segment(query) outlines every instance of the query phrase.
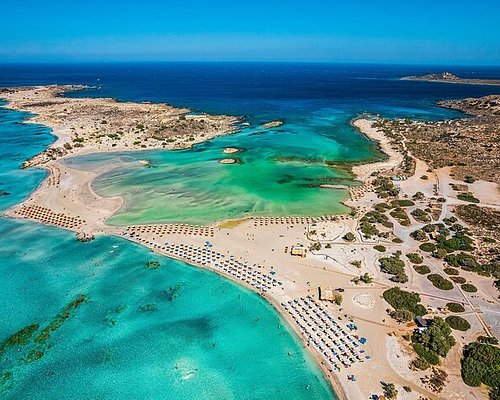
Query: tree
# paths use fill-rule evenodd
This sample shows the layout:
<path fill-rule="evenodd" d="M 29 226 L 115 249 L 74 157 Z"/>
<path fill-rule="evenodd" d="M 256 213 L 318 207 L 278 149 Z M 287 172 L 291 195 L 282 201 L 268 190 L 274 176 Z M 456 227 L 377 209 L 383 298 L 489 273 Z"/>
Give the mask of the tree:
<path fill-rule="evenodd" d="M 381 382 L 384 393 L 385 396 L 389 399 L 396 399 L 398 392 L 394 384 L 393 383 L 389 383 Z"/>
<path fill-rule="evenodd" d="M 427 351 L 433 353 L 442 357 L 446 357 L 451 348 L 455 344 L 455 340 L 451 334 L 452 330 L 448 324 L 441 317 L 437 317 L 430 321 L 428 328 L 424 331 L 416 331 L 412 336 L 412 340 L 415 344 L 419 344 Z"/>
<path fill-rule="evenodd" d="M 465 383 L 470 386 L 478 386 L 482 383 L 491 388 L 490 399 L 499 399 L 500 389 L 500 348 L 487 344 L 475 342 L 465 346 L 463 352 L 463 357 L 461 361 L 461 371 L 462 377 Z"/>
<path fill-rule="evenodd" d="M 404 323 L 410 321 L 414 318 L 414 314 L 410 311 L 405 309 L 401 309 L 399 310 L 395 310 L 391 311 L 390 316 L 394 319 L 399 323 Z"/>
<path fill-rule="evenodd" d="M 351 232 L 347 232 L 349 233 L 346 233 L 343 237 L 344 240 L 349 242 L 353 242 L 355 239 L 355 235 Z"/>

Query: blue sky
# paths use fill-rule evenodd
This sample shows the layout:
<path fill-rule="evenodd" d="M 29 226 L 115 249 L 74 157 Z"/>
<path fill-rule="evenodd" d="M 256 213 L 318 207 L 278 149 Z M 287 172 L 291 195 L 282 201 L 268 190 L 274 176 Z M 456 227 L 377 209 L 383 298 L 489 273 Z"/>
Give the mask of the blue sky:
<path fill-rule="evenodd" d="M 18 1 L 10 0 L 1 5 L 0 42 L 0 61 L 169 61 L 310 61 L 450 64 L 487 64 L 500 65 L 500 1 L 484 0 L 469 1 L 459 0 L 408 1 L 400 0 L 324 0 L 255 0 L 251 1 L 185 0 L 180 1 L 162 0 L 135 1 L 129 0 Z"/>

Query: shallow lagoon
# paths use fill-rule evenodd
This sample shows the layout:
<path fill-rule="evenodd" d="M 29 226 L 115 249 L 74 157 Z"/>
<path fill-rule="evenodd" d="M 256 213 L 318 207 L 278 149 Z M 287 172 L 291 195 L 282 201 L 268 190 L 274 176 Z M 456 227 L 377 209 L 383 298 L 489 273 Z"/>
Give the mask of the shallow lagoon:
<path fill-rule="evenodd" d="M 107 154 L 97 154 L 69 159 L 66 164 L 78 168 L 94 168 L 103 164 L 115 162 L 118 156 L 125 163 L 98 177 L 94 182 L 93 187 L 97 193 L 106 196 L 123 196 L 125 203 L 121 210 L 107 221 L 113 224 L 125 224 L 151 222 L 186 222 L 200 224 L 252 215 L 277 216 L 297 215 L 308 216 L 345 213 L 349 210 L 342 203 L 348 195 L 345 190 L 320 188 L 320 185 L 341 185 L 346 187 L 357 184 L 350 173 L 349 166 L 361 160 L 374 160 L 377 156 L 375 146 L 353 130 L 347 121 L 339 121 L 339 117 L 324 114 L 312 116 L 310 121 L 286 121 L 285 125 L 272 129 L 264 129 L 259 126 L 245 127 L 237 133 L 212 140 L 189 149 L 178 151 L 148 151 L 115 155 Z M 242 149 L 240 153 L 227 155 L 222 152 L 227 146 Z M 237 159 L 237 164 L 220 164 L 220 160 L 229 157 Z M 141 164 L 138 160 L 148 160 L 150 167 Z"/>

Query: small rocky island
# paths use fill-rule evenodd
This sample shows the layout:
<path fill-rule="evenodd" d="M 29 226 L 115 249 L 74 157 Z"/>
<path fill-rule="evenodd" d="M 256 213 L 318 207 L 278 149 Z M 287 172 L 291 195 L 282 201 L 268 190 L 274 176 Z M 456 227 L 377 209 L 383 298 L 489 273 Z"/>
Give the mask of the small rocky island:
<path fill-rule="evenodd" d="M 401 78 L 401 80 L 427 81 L 429 82 L 452 83 L 466 84 L 489 85 L 500 85 L 500 80 L 484 79 L 474 79 L 462 78 L 450 72 L 444 72 L 440 73 L 433 73 L 427 74 L 420 76 L 409 76 Z"/>
<path fill-rule="evenodd" d="M 276 120 L 278 121 L 272 121 L 265 123 L 261 125 L 264 128 L 273 128 L 278 127 L 284 124 L 284 122 L 280 120 Z"/>

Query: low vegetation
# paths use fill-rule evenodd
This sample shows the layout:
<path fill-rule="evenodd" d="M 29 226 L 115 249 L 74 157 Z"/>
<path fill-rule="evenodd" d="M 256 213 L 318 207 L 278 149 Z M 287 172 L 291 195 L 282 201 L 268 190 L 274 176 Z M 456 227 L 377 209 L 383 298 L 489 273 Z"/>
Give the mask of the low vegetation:
<path fill-rule="evenodd" d="M 423 262 L 423 258 L 417 253 L 408 253 L 406 256 L 409 260 L 411 262 L 414 264 L 422 264 Z"/>
<path fill-rule="evenodd" d="M 413 347 L 419 356 L 432 365 L 437 365 L 439 362 L 439 357 L 445 357 L 455 343 L 455 339 L 451 335 L 451 327 L 442 318 L 438 317 L 431 320 L 427 329 L 423 331 L 415 331 L 412 336 Z"/>
<path fill-rule="evenodd" d="M 453 330 L 466 331 L 470 329 L 470 323 L 465 319 L 459 316 L 454 315 L 452 316 L 447 316 L 445 320 Z"/>
<path fill-rule="evenodd" d="M 431 222 L 431 218 L 426 211 L 425 211 L 421 209 L 416 209 L 412 211 L 411 214 L 418 222 L 420 222 L 424 223 Z"/>
<path fill-rule="evenodd" d="M 453 287 L 453 283 L 445 278 L 438 274 L 429 274 L 427 277 L 432 283 L 435 287 L 440 289 L 443 290 L 451 290 Z"/>
<path fill-rule="evenodd" d="M 408 277 L 405 271 L 405 265 L 403 261 L 399 257 L 396 253 L 390 257 L 384 257 L 379 260 L 380 264 L 381 271 L 388 274 L 393 275 L 390 279 L 391 281 L 400 283 L 404 283 L 408 281 Z"/>
<path fill-rule="evenodd" d="M 481 201 L 472 195 L 474 194 L 468 192 L 458 193 L 457 198 L 460 200 L 472 203 L 478 203 Z"/>
<path fill-rule="evenodd" d="M 425 275 L 430 273 L 431 271 L 429 266 L 425 265 L 415 265 L 417 264 L 413 265 L 414 270 L 418 273 L 422 275 Z"/>
<path fill-rule="evenodd" d="M 462 283 L 461 287 L 463 291 L 473 293 L 477 292 L 477 288 L 474 285 L 467 283 L 463 284 Z"/>
<path fill-rule="evenodd" d="M 462 312 L 466 311 L 465 310 L 464 306 L 462 304 L 453 302 L 450 302 L 446 304 L 446 308 L 447 307 L 449 311 L 457 313 Z"/>
<path fill-rule="evenodd" d="M 396 310 L 406 310 L 410 312 L 414 316 L 422 316 L 426 314 L 426 310 L 424 306 L 420 302 L 420 297 L 417 293 L 413 293 L 402 290 L 398 287 L 393 287 L 393 288 L 386 290 L 383 294 L 384 299 Z"/>
<path fill-rule="evenodd" d="M 490 389 L 490 399 L 495 400 L 500 399 L 500 350 L 499 348 L 489 344 L 475 342 L 465 346 L 463 350 L 463 356 L 461 362 L 461 373 L 463 381 L 470 386 L 476 387 L 482 384 L 487 385 Z"/>

